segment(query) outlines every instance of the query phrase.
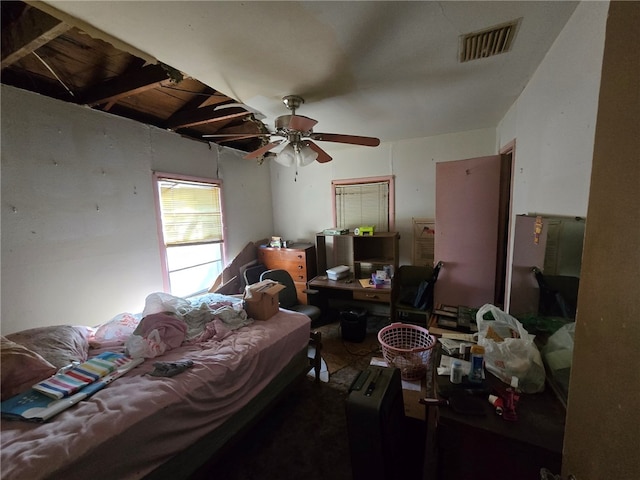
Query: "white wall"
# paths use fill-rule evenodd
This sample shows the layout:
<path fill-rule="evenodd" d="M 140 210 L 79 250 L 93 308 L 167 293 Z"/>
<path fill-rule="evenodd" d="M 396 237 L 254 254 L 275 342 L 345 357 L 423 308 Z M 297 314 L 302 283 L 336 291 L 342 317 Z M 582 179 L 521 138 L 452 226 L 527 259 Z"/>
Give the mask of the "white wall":
<path fill-rule="evenodd" d="M 515 138 L 516 144 L 514 178 L 514 198 L 513 211 L 517 214 L 534 213 L 577 216 L 586 217 L 590 179 L 604 40 L 608 2 L 582 2 L 578 6 L 522 93 L 498 126 L 498 145 L 503 146 Z"/>
<path fill-rule="evenodd" d="M 315 233 L 333 226 L 331 192 L 331 180 L 395 175 L 395 187 L 396 231 L 400 232 L 400 264 L 411 264 L 412 250 L 412 218 L 433 218 L 435 214 L 435 166 L 437 162 L 458 160 L 495 153 L 495 129 L 483 129 L 424 138 L 382 143 L 379 147 L 335 147 L 324 141 L 321 146 L 334 158 L 331 162 L 320 164 L 316 162 L 306 167 L 300 168 L 296 177 L 295 168 L 285 168 L 275 162 L 271 163 L 271 178 L 273 186 L 273 205 L 275 234 L 287 239 L 315 241 Z"/>
<path fill-rule="evenodd" d="M 586 217 L 589 193 L 595 131 L 608 2 L 581 2 L 580 3 L 518 99 L 500 122 L 497 129 L 497 148 L 516 140 L 513 188 L 512 219 L 519 214 L 536 213 L 553 215 Z M 511 252 L 508 261 L 507 285 L 510 285 Z M 511 250 L 515 221 L 511 221 L 510 246 Z M 510 288 L 507 286 L 506 305 L 508 310 Z"/>
<path fill-rule="evenodd" d="M 269 169 L 245 160 L 236 152 L 185 139 L 174 133 L 2 85 L 2 207 L 1 214 L 2 334 L 39 325 L 64 324 L 96 325 L 124 311 L 140 312 L 147 294 L 163 289 L 152 183 L 152 170 L 222 179 L 229 257 L 233 257 L 251 240 L 257 240 L 272 230 L 272 213 L 270 199 Z"/>

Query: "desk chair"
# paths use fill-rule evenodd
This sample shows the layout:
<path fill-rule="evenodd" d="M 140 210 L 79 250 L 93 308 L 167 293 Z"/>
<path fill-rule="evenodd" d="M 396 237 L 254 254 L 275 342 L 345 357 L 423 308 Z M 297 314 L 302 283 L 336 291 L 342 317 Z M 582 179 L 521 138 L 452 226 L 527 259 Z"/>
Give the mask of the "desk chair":
<path fill-rule="evenodd" d="M 246 268 L 243 273 L 244 280 L 246 285 L 251 285 L 260 281 L 260 275 L 269 269 L 263 264 L 259 264 Z"/>
<path fill-rule="evenodd" d="M 321 311 L 318 307 L 311 305 L 300 304 L 298 300 L 296 288 L 293 280 L 291 276 L 286 270 L 276 269 L 264 271 L 260 276 L 260 281 L 268 279 L 277 281 L 286 287 L 279 294 L 279 299 L 280 307 L 286 309 L 296 311 L 304 314 L 310 317 L 313 323 L 321 317 Z"/>
<path fill-rule="evenodd" d="M 426 328 L 433 306 L 433 292 L 434 286 L 443 263 L 439 262 L 435 268 L 430 266 L 424 266 L 404 265 L 400 266 L 393 279 L 396 291 L 393 303 L 393 309 L 395 313 L 396 321 L 400 321 L 406 323 L 412 323 Z"/>
<path fill-rule="evenodd" d="M 578 277 L 555 275 L 544 275 L 538 267 L 533 267 L 532 269 L 539 287 L 540 296 L 539 297 L 538 314 L 542 316 L 557 316 L 571 319 L 575 319 L 577 304 L 577 299 L 580 279 Z"/>

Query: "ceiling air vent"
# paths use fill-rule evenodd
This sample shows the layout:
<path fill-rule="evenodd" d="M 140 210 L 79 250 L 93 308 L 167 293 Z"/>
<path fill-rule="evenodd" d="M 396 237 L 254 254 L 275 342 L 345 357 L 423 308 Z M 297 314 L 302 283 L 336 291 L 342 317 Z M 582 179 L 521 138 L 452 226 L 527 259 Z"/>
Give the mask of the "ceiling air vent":
<path fill-rule="evenodd" d="M 511 46 L 521 19 L 518 19 L 513 21 L 476 32 L 467 34 L 460 36 L 460 44 L 459 61 L 462 62 L 493 56 L 509 51 Z"/>

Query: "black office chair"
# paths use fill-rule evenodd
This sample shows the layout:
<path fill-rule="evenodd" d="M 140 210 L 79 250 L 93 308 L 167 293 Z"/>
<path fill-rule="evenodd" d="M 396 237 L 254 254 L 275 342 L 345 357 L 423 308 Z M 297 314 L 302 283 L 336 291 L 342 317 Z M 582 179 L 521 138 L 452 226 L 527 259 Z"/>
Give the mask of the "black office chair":
<path fill-rule="evenodd" d="M 395 297 L 393 304 L 395 315 L 400 322 L 417 324 L 423 327 L 427 325 L 433 306 L 433 299 L 434 287 L 444 262 L 439 262 L 435 267 L 425 266 L 404 265 L 400 266 L 393 279 L 395 286 Z"/>
<path fill-rule="evenodd" d="M 286 270 L 276 269 L 272 269 L 262 273 L 260 277 L 260 281 L 268 279 L 276 281 L 286 287 L 286 288 L 279 292 L 279 299 L 280 307 L 286 309 L 302 313 L 310 317 L 312 322 L 318 320 L 321 316 L 322 312 L 317 306 L 302 304 L 298 301 L 296 288 L 293 280 L 291 276 Z"/>
<path fill-rule="evenodd" d="M 243 277 L 246 285 L 251 285 L 260 281 L 260 275 L 269 269 L 263 264 L 259 264 L 246 268 L 243 273 Z"/>
<path fill-rule="evenodd" d="M 577 298 L 580 279 L 576 277 L 555 275 L 544 275 L 540 269 L 534 266 L 532 269 L 539 287 L 540 298 L 539 296 L 538 314 L 544 316 L 557 316 L 569 319 L 575 319 L 577 304 Z"/>

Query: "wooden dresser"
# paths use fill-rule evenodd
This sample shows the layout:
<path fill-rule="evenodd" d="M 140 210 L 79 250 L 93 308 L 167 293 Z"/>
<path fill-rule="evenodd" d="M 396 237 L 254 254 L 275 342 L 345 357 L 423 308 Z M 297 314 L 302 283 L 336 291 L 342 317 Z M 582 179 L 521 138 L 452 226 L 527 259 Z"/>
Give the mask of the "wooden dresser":
<path fill-rule="evenodd" d="M 307 304 L 307 296 L 304 292 L 307 287 L 307 282 L 311 279 L 316 276 L 316 250 L 315 245 L 309 243 L 291 244 L 288 248 L 260 247 L 258 250 L 258 261 L 263 264 L 269 269 L 281 269 L 286 270 L 290 274 L 294 281 L 300 303 Z"/>

